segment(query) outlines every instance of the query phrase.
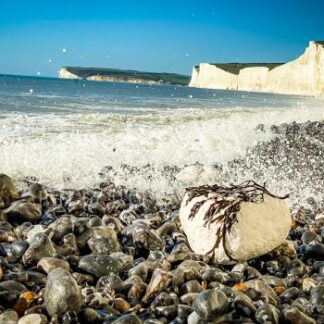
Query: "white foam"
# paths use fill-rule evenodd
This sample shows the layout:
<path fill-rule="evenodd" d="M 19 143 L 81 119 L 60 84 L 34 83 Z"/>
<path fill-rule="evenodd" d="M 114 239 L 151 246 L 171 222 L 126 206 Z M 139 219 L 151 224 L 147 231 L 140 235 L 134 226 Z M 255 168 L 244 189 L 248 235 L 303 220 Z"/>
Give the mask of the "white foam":
<path fill-rule="evenodd" d="M 77 188 L 92 186 L 99 181 L 99 172 L 106 166 L 113 166 L 115 173 L 115 179 L 127 185 L 160 192 L 169 192 L 176 189 L 177 183 L 170 186 L 170 181 L 160 173 L 164 166 L 175 166 L 179 168 L 198 162 L 205 164 L 222 164 L 235 158 L 243 156 L 247 147 L 271 138 L 270 132 L 255 132 L 257 124 L 263 123 L 266 130 L 273 124 L 296 121 L 324 120 L 324 111 L 320 105 L 311 107 L 249 109 L 245 108 L 203 109 L 162 109 L 151 111 L 138 109 L 132 114 L 64 114 L 58 115 L 44 114 L 40 115 L 12 114 L 2 115 L 0 127 L 0 171 L 14 177 L 36 176 L 43 183 L 57 187 L 73 187 Z M 134 167 L 142 168 L 143 172 L 139 171 L 132 174 L 128 172 L 126 176 L 123 168 L 125 164 Z M 151 165 L 150 171 L 143 166 Z"/>

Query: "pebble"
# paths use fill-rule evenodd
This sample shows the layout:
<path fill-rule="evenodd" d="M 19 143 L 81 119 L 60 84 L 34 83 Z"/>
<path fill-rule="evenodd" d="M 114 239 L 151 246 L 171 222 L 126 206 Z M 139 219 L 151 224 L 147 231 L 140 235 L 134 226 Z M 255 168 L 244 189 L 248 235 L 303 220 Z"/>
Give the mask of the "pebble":
<path fill-rule="evenodd" d="M 27 289 L 22 283 L 18 282 L 15 280 L 8 280 L 0 282 L 0 290 L 3 295 L 5 301 L 10 303 L 17 300 L 21 293 L 25 291 L 27 291 Z"/>
<path fill-rule="evenodd" d="M 34 292 L 30 291 L 26 291 L 26 292 L 21 293 L 13 308 L 18 314 L 20 316 L 22 316 L 25 312 L 28 308 L 29 309 L 32 304 L 37 300 L 37 296 Z"/>
<path fill-rule="evenodd" d="M 117 319 L 111 322 L 113 324 L 141 324 L 142 322 L 139 317 L 138 317 L 134 314 L 126 314 L 128 315 L 124 315 Z"/>
<path fill-rule="evenodd" d="M 316 287 L 317 284 L 315 280 L 311 278 L 307 278 L 309 277 L 305 278 L 304 278 L 302 282 L 302 290 L 307 294 L 309 294 L 312 288 L 315 287 Z"/>
<path fill-rule="evenodd" d="M 29 314 L 24 316 L 19 319 L 18 324 L 47 324 L 48 322 L 48 320 L 46 316 L 41 314 Z"/>
<path fill-rule="evenodd" d="M 312 303 L 319 313 L 324 314 L 324 287 L 322 284 L 321 286 L 317 286 L 312 288 L 310 294 L 310 302 Z"/>
<path fill-rule="evenodd" d="M 69 272 L 60 268 L 58 268 L 51 271 L 48 276 L 44 294 L 44 299 L 47 312 L 51 316 L 58 315 L 62 315 L 68 311 L 72 311 L 79 312 L 82 304 L 80 288 L 78 286 L 75 280 Z"/>
<path fill-rule="evenodd" d="M 6 207 L 19 196 L 18 195 L 16 188 L 12 179 L 8 176 L 4 174 L 0 174 L 0 209 Z"/>
<path fill-rule="evenodd" d="M 319 261 L 324 261 L 324 244 L 320 243 L 316 243 L 314 244 L 313 244 L 306 246 L 305 251 L 305 257 L 306 259 L 313 258 Z"/>
<path fill-rule="evenodd" d="M 312 315 L 314 311 L 314 307 L 306 298 L 300 297 L 296 299 L 291 303 L 291 306 L 295 306 L 296 307 L 301 311 L 307 315 Z"/>
<path fill-rule="evenodd" d="M 288 307 L 283 311 L 283 315 L 286 320 L 291 323 L 302 324 L 316 324 L 316 321 L 299 310 L 295 307 Z"/>
<path fill-rule="evenodd" d="M 188 320 L 188 324 L 199 324 L 206 323 L 206 321 L 200 318 L 198 314 L 196 312 L 192 312 L 188 317 L 187 322 Z"/>
<path fill-rule="evenodd" d="M 221 314 L 225 313 L 228 308 L 228 304 L 227 297 L 224 292 L 214 289 L 209 289 L 211 290 L 206 290 L 202 292 L 196 297 L 194 302 L 192 306 L 193 310 L 199 315 L 199 317 L 205 320 L 210 320 Z"/>
<path fill-rule="evenodd" d="M 0 324 L 17 324 L 19 318 L 17 313 L 16 312 L 11 310 L 8 310 L 0 314 Z"/>
<path fill-rule="evenodd" d="M 24 222 L 25 221 L 32 222 L 36 222 L 40 220 L 42 211 L 40 205 L 27 201 L 22 200 L 18 200 L 10 205 L 11 206 L 4 210 L 5 215 L 7 216 L 9 220 Z"/>
<path fill-rule="evenodd" d="M 151 281 L 147 287 L 143 300 L 144 303 L 148 303 L 150 301 L 159 293 L 166 288 L 167 288 L 171 280 L 169 273 L 165 271 L 158 268 L 159 269 L 155 269 L 152 275 Z"/>
<path fill-rule="evenodd" d="M 297 298 L 300 292 L 298 288 L 296 287 L 292 287 L 290 288 L 289 288 L 282 293 L 280 295 L 280 300 L 281 298 L 284 302 L 288 302 L 292 300 Z"/>
<path fill-rule="evenodd" d="M 264 324 L 271 323 L 275 324 L 279 324 L 279 320 L 280 314 L 279 310 L 274 306 L 271 304 L 265 303 L 258 308 L 256 312 L 255 317 L 258 323 Z"/>
<path fill-rule="evenodd" d="M 317 242 L 321 243 L 321 237 L 315 233 L 311 231 L 305 231 L 302 235 L 301 239 L 303 243 L 303 244 L 307 245 L 313 242 Z"/>
<path fill-rule="evenodd" d="M 130 255 L 122 254 L 117 254 L 113 255 L 113 254 L 108 255 L 104 254 L 92 254 L 85 256 L 81 258 L 79 264 L 79 268 L 99 278 L 103 276 L 107 276 L 113 273 L 115 274 L 119 274 L 125 266 L 131 262 L 133 258 Z"/>
<path fill-rule="evenodd" d="M 254 306 L 252 301 L 248 296 L 244 294 L 239 294 L 241 295 L 236 296 L 234 300 L 234 307 L 237 311 L 237 312 L 242 314 L 247 317 L 252 318 L 253 318 L 254 315 L 256 311 L 256 307 Z"/>
<path fill-rule="evenodd" d="M 50 257 L 44 257 L 39 261 L 36 268 L 46 273 L 47 274 L 51 272 L 53 270 L 57 268 L 60 268 L 70 271 L 70 266 L 68 262 L 64 260 L 56 258 Z"/>
<path fill-rule="evenodd" d="M 295 260 L 291 262 L 287 265 L 287 275 L 290 276 L 300 276 L 300 277 L 304 275 L 307 271 L 307 267 L 306 266 L 302 261 L 298 260 Z"/>
<path fill-rule="evenodd" d="M 249 287 L 253 288 L 255 290 L 260 293 L 265 302 L 268 303 L 275 305 L 279 302 L 279 299 L 275 291 L 267 284 L 263 281 L 259 279 L 253 279 L 255 280 L 248 281 L 243 284 L 245 284 Z"/>
<path fill-rule="evenodd" d="M 53 243 L 48 236 L 44 233 L 38 233 L 36 234 L 35 234 L 33 239 L 30 245 L 26 251 L 25 252 L 22 258 L 23 263 L 27 266 L 30 265 L 37 265 L 37 264 L 42 258 L 47 257 L 52 257 L 56 256 L 56 251 L 54 247 Z"/>

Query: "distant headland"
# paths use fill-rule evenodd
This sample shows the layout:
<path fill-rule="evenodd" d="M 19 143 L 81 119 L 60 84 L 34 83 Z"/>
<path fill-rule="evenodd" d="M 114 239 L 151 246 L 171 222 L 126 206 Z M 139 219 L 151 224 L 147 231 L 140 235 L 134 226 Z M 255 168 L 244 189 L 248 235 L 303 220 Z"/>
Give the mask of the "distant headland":
<path fill-rule="evenodd" d="M 131 70 L 104 68 L 82 67 L 62 67 L 58 73 L 60 78 L 77 79 L 92 80 L 96 81 L 119 82 L 135 83 L 152 84 L 162 84 L 183 85 L 187 86 L 190 80 L 190 76 L 172 73 L 160 73 L 146 72 Z"/>
<path fill-rule="evenodd" d="M 311 41 L 303 54 L 296 59 L 286 63 L 234 63 L 222 64 L 202 63 L 194 67 L 191 80 L 188 86 L 201 88 L 220 89 L 248 91 L 303 95 L 324 95 L 324 41 Z"/>

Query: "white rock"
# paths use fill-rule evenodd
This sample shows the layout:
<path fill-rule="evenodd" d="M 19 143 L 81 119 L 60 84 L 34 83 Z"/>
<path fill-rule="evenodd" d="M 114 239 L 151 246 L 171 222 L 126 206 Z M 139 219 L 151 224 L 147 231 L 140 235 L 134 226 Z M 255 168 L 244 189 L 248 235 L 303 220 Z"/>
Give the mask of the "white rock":
<path fill-rule="evenodd" d="M 0 324 L 17 324 L 19 318 L 17 313 L 14 311 L 12 310 L 8 310 L 0 314 Z"/>
<path fill-rule="evenodd" d="M 45 315 L 41 314 L 28 314 L 19 319 L 18 324 L 47 324 L 48 322 L 47 318 Z"/>
<path fill-rule="evenodd" d="M 182 169 L 176 176 L 177 181 L 179 181 L 184 187 L 188 187 L 193 185 L 214 184 L 220 182 L 220 176 L 219 172 L 216 167 L 210 165 L 194 164 L 196 165 L 191 165 Z"/>
<path fill-rule="evenodd" d="M 225 244 L 230 255 L 235 259 L 241 261 L 245 261 L 255 257 L 260 256 L 269 252 L 285 242 L 291 226 L 291 218 L 290 213 L 284 201 L 264 194 L 264 203 L 258 203 L 242 202 L 237 217 L 238 221 L 232 227 L 230 233 L 226 234 Z M 195 203 L 206 199 L 206 196 L 199 196 L 194 198 L 186 204 L 188 197 L 187 193 L 183 200 L 180 210 L 180 220 L 190 246 L 193 251 L 198 254 L 204 255 L 211 252 L 215 246 L 216 238 L 216 232 L 219 226 L 216 222 L 212 223 L 209 227 L 204 225 L 203 219 L 206 212 L 213 202 L 210 200 L 205 201 L 193 218 L 188 219 L 192 208 Z M 236 263 L 229 259 L 224 250 L 222 243 L 220 243 L 219 247 L 214 250 L 214 256 L 215 262 L 222 264 L 229 264 Z M 217 194 L 211 192 L 208 197 L 212 197 Z"/>
<path fill-rule="evenodd" d="M 199 324 L 205 321 L 201 319 L 197 313 L 193 311 L 188 317 L 187 322 L 188 320 L 188 324 Z"/>
<path fill-rule="evenodd" d="M 38 224 L 37 225 L 33 225 L 29 231 L 27 232 L 26 236 L 26 240 L 30 245 L 34 238 L 34 237 L 36 234 L 45 232 L 46 230 L 45 226 Z"/>

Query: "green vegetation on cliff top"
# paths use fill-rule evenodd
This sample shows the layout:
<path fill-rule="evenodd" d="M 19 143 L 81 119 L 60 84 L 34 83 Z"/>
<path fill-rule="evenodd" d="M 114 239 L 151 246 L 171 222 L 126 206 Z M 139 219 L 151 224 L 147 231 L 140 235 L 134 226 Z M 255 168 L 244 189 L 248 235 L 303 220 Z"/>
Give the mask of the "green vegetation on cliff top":
<path fill-rule="evenodd" d="M 210 65 L 213 65 L 227 72 L 234 74 L 239 74 L 240 70 L 245 69 L 243 68 L 258 67 L 265 67 L 269 68 L 269 70 L 273 69 L 279 66 L 285 64 L 283 63 L 210 63 Z M 195 68 L 199 70 L 199 65 L 196 65 Z"/>
<path fill-rule="evenodd" d="M 126 81 L 129 79 L 137 79 L 149 82 L 151 81 L 170 84 L 184 85 L 188 85 L 190 80 L 190 76 L 183 75 L 172 73 L 158 73 L 144 72 L 132 70 L 128 70 L 105 68 L 81 67 L 64 67 L 67 71 L 78 76 L 83 79 L 86 79 L 93 76 L 116 77 Z"/>

